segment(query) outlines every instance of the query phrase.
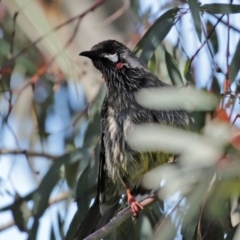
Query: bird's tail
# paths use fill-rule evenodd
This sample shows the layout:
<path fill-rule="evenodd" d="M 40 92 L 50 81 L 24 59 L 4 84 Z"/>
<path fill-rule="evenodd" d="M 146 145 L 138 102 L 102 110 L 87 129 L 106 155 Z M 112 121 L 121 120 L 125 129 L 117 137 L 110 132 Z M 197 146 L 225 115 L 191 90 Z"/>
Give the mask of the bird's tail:
<path fill-rule="evenodd" d="M 74 237 L 74 240 L 82 240 L 92 233 L 96 231 L 105 225 L 110 221 L 114 214 L 117 206 L 117 204 L 116 204 L 107 210 L 104 214 L 105 215 L 101 215 L 100 211 L 100 207 L 98 198 L 96 198 L 93 205 L 90 208 L 85 218 L 81 224 L 78 228 L 76 233 Z"/>

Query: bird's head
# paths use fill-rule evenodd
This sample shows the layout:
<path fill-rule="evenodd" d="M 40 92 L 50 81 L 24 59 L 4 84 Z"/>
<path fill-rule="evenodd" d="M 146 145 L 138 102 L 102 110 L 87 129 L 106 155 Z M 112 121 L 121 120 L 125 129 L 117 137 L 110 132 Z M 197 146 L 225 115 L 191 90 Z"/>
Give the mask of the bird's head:
<path fill-rule="evenodd" d="M 91 59 L 95 67 L 102 72 L 104 78 L 114 78 L 114 76 L 119 76 L 123 74 L 128 70 L 138 69 L 143 68 L 143 66 L 135 55 L 126 46 L 119 42 L 115 40 L 108 40 L 99 43 L 92 47 L 91 51 L 84 51 L 78 55 L 87 57 Z"/>

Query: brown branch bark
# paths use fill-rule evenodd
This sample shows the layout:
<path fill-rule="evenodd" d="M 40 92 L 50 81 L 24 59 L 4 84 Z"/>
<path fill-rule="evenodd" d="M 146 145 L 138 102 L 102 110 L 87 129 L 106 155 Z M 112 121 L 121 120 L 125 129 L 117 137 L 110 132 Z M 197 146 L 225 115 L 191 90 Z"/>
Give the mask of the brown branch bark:
<path fill-rule="evenodd" d="M 94 240 L 101 239 L 108 235 L 109 234 L 129 217 L 133 215 L 132 214 L 130 207 L 127 207 L 116 215 L 109 223 L 97 231 L 88 236 L 85 240 Z M 140 202 L 143 207 L 146 207 L 153 203 L 157 199 L 155 196 L 151 196 L 145 199 Z"/>
<path fill-rule="evenodd" d="M 30 156 L 35 157 L 44 157 L 50 159 L 54 159 L 60 157 L 60 155 L 54 155 L 46 153 L 36 152 L 32 151 L 18 150 L 12 150 L 4 149 L 0 149 L 0 155 L 26 155 L 32 157 Z"/>

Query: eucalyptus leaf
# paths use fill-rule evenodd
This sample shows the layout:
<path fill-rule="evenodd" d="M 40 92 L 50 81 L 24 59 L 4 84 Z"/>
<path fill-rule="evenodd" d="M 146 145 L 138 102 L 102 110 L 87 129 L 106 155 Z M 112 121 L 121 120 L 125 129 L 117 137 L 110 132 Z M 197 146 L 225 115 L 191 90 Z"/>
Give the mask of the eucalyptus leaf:
<path fill-rule="evenodd" d="M 31 227 L 31 231 L 29 231 L 29 234 L 27 239 L 30 240 L 36 240 L 37 238 L 38 229 L 39 225 L 39 219 L 34 219 L 33 225 Z"/>
<path fill-rule="evenodd" d="M 68 162 L 73 162 L 82 157 L 82 156 L 86 150 L 82 149 L 80 151 L 79 148 L 76 152 L 68 153 L 56 159 L 45 176 L 44 177 L 38 188 L 34 193 L 33 195 L 33 199 L 34 203 L 32 212 L 34 218 L 34 222 L 38 220 L 42 215 L 48 206 L 49 198 L 51 193 L 53 189 L 56 185 L 60 178 L 60 169 L 62 165 Z"/>
<path fill-rule="evenodd" d="M 240 39 L 235 50 L 235 52 L 232 59 L 230 66 L 229 75 L 230 80 L 232 83 L 235 79 L 239 71 L 240 67 Z"/>
<path fill-rule="evenodd" d="M 139 230 L 140 230 L 137 226 L 137 220 L 133 218 L 129 218 L 125 221 L 117 228 L 116 233 L 116 240 L 121 240 L 123 239 L 128 240 L 132 240 L 132 239 L 136 240 L 140 240 L 140 234 Z"/>
<path fill-rule="evenodd" d="M 136 93 L 136 99 L 138 103 L 147 108 L 157 110 L 172 110 L 180 109 L 190 111 L 194 111 L 199 110 L 203 111 L 215 109 L 218 103 L 217 97 L 207 92 L 203 91 L 198 91 L 190 87 L 186 87 L 188 88 L 183 88 L 179 89 L 175 88 L 150 88 L 146 90 L 141 90 Z"/>
<path fill-rule="evenodd" d="M 193 18 L 196 31 L 200 42 L 201 42 L 201 33 L 202 31 L 201 26 L 200 9 L 199 4 L 197 0 L 189 0 L 188 2 L 191 12 Z"/>
<path fill-rule="evenodd" d="M 202 11 L 209 12 L 215 14 L 229 14 L 240 13 L 240 5 L 232 4 L 216 3 L 212 3 L 214 4 L 205 4 L 200 7 L 201 12 Z"/>
<path fill-rule="evenodd" d="M 221 89 L 218 81 L 216 77 L 213 77 L 211 88 L 212 92 L 217 95 L 220 95 L 221 91 Z"/>
<path fill-rule="evenodd" d="M 70 224 L 65 237 L 65 240 L 72 240 L 74 237 L 76 233 L 77 228 L 79 224 L 78 221 L 78 216 L 77 212 L 76 212 Z"/>
<path fill-rule="evenodd" d="M 140 50 L 142 50 L 139 60 L 144 64 L 147 65 L 148 60 L 152 57 L 153 53 L 157 47 L 161 42 L 167 35 L 171 29 L 174 23 L 174 18 L 175 16 L 179 10 L 179 8 L 174 8 L 169 10 L 159 17 L 155 22 L 148 30 L 138 43 L 134 51 L 136 52 Z"/>
<path fill-rule="evenodd" d="M 52 224 L 50 235 L 50 240 L 56 240 L 56 238 L 53 225 Z"/>
<path fill-rule="evenodd" d="M 154 53 L 148 63 L 148 68 L 154 73 L 156 73 L 157 66 L 156 65 L 156 56 Z"/>
<path fill-rule="evenodd" d="M 213 49 L 215 54 L 218 53 L 219 49 L 218 38 L 216 33 L 216 29 L 214 29 L 213 33 L 212 31 L 214 27 L 213 24 L 209 21 L 207 21 L 206 26 L 207 34 L 209 35 L 210 32 L 212 32 L 210 39 L 209 39 L 212 44 Z"/>
<path fill-rule="evenodd" d="M 173 84 L 174 85 L 178 87 L 182 86 L 184 85 L 182 77 L 180 72 L 178 68 L 176 60 L 170 55 L 166 49 L 165 50 L 165 58 L 168 72 L 171 80 Z"/>
<path fill-rule="evenodd" d="M 77 214 L 78 218 L 78 224 L 82 224 L 81 223 L 88 212 L 90 203 L 94 196 L 90 191 L 91 190 L 93 186 L 90 185 L 92 181 L 92 179 L 90 179 L 92 169 L 91 166 L 91 161 L 90 161 L 80 176 L 77 183 L 76 194 L 76 200 L 78 208 Z M 94 185 L 94 190 L 96 190 L 95 186 Z"/>
<path fill-rule="evenodd" d="M 12 214 L 16 225 L 20 231 L 26 231 L 27 233 L 27 227 L 28 221 L 31 216 L 31 212 L 27 205 L 27 202 L 21 198 L 19 197 L 17 202 L 16 200 L 11 208 Z"/>

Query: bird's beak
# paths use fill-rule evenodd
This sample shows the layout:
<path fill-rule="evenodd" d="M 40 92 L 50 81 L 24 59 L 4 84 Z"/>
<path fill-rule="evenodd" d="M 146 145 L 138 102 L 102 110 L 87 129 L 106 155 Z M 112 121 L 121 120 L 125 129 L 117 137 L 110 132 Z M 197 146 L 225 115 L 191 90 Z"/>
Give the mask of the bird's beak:
<path fill-rule="evenodd" d="M 83 52 L 82 52 L 78 55 L 82 56 L 90 58 L 90 59 L 99 57 L 100 56 L 96 53 L 98 52 L 92 51 L 85 51 Z"/>

